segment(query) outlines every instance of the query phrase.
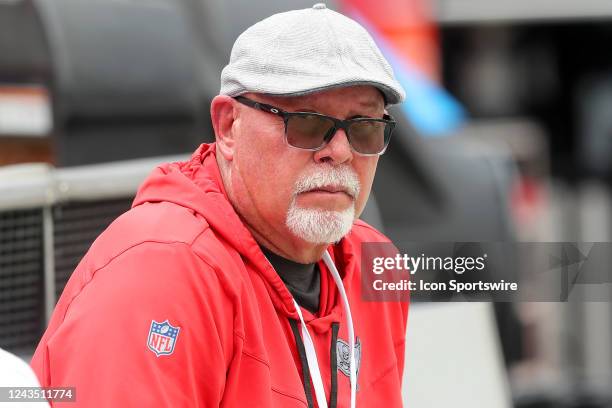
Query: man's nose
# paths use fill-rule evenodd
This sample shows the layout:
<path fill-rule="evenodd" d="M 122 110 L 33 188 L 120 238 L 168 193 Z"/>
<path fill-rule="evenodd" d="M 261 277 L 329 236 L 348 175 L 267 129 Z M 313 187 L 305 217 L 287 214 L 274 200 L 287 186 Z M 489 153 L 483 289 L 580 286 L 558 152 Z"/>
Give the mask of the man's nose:
<path fill-rule="evenodd" d="M 332 164 L 350 163 L 353 157 L 353 153 L 345 131 L 342 129 L 338 129 L 332 138 L 324 148 L 316 152 L 315 153 L 314 158 L 316 162 L 332 162 Z"/>

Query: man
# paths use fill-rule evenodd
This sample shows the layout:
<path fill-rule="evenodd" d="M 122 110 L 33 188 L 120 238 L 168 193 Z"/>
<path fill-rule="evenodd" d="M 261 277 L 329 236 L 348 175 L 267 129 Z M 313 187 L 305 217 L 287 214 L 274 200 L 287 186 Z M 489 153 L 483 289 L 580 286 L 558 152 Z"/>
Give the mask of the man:
<path fill-rule="evenodd" d="M 44 386 L 75 386 L 78 406 L 332 407 L 400 406 L 407 303 L 363 303 L 360 294 L 360 255 L 362 242 L 388 242 L 384 236 L 357 219 L 367 202 L 379 155 L 385 151 L 394 123 L 385 112 L 385 105 L 400 102 L 404 95 L 391 70 L 365 30 L 355 22 L 318 4 L 312 8 L 273 15 L 249 28 L 236 40 L 229 63 L 221 74 L 221 92 L 210 105 L 216 143 L 199 147 L 188 162 L 167 164 L 158 168 L 142 185 L 130 211 L 118 218 L 95 242 L 70 279 L 31 363 Z"/>

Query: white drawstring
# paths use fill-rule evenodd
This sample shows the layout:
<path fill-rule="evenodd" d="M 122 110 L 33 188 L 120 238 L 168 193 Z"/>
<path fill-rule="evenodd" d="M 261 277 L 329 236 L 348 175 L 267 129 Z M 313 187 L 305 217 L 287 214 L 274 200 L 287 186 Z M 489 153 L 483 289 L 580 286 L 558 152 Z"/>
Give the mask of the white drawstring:
<path fill-rule="evenodd" d="M 300 309 L 300 307 L 294 299 L 293 301 L 301 321 L 301 330 L 308 364 L 314 388 L 318 406 L 320 408 L 327 408 L 327 401 L 325 395 L 322 378 L 318 364 L 314 343 L 308 331 Z"/>
<path fill-rule="evenodd" d="M 328 252 L 326 250 L 323 255 L 323 260 L 332 274 L 332 275 L 340 293 L 347 318 L 350 355 L 350 367 L 349 365 L 350 373 L 351 397 L 350 407 L 355 408 L 356 400 L 356 390 L 357 382 L 356 375 L 355 352 L 355 339 L 353 322 L 348 299 L 339 273 Z"/>
<path fill-rule="evenodd" d="M 355 408 L 356 400 L 356 385 L 355 342 L 353 322 L 347 295 L 344 289 L 340 275 L 327 250 L 323 255 L 323 260 L 330 271 L 333 277 L 342 299 L 343 305 L 347 319 L 349 341 L 350 357 L 350 373 L 351 399 L 350 407 Z M 301 322 L 301 329 L 308 365 L 312 380 L 317 402 L 319 408 L 327 408 L 327 401 L 325 395 L 321 373 L 318 364 L 314 343 L 307 329 L 300 307 L 293 298 L 293 301 Z"/>

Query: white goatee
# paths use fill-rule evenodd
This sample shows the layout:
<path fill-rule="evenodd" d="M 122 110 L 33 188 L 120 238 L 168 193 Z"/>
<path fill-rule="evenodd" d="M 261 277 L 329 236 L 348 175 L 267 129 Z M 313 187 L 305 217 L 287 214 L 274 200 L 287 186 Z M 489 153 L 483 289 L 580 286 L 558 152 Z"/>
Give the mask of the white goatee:
<path fill-rule="evenodd" d="M 335 211 L 318 208 L 307 208 L 299 207 L 296 202 L 296 196 L 300 193 L 332 186 L 344 191 L 355 199 L 358 195 L 360 190 L 359 180 L 356 174 L 348 165 L 338 166 L 322 164 L 315 171 L 302 176 L 296 181 L 292 200 L 286 218 L 286 225 L 293 234 L 309 243 L 322 244 L 337 242 L 349 232 L 355 219 L 355 202 L 353 201 L 349 207 L 341 211 Z"/>

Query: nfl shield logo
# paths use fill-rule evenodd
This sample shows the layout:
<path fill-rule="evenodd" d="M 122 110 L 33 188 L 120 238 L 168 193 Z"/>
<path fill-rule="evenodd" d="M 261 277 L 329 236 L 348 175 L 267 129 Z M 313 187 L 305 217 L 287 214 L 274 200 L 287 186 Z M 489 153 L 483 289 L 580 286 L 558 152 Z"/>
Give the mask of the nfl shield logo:
<path fill-rule="evenodd" d="M 157 358 L 161 355 L 169 355 L 173 353 L 180 329 L 180 327 L 175 327 L 170 324 L 168 319 L 161 323 L 159 323 L 153 320 L 150 327 L 147 344 L 149 349 L 156 354 Z"/>

